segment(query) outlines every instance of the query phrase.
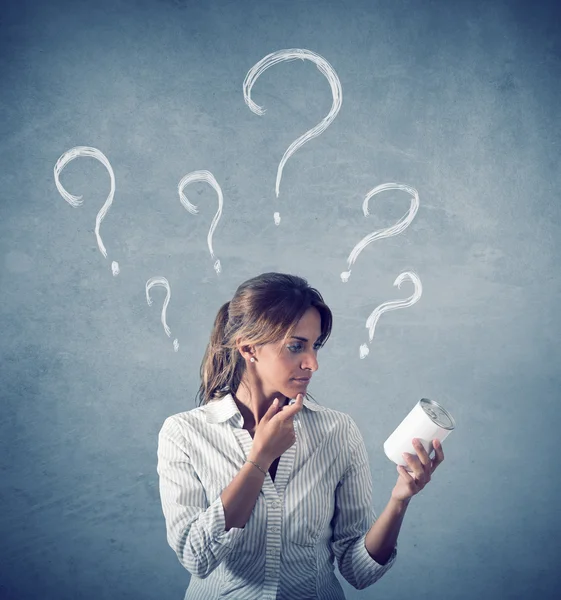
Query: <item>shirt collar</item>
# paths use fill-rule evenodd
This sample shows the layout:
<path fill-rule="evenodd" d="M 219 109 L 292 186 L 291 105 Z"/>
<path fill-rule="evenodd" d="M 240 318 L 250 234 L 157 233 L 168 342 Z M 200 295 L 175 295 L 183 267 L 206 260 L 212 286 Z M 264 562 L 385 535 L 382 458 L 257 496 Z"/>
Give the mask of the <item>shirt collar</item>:
<path fill-rule="evenodd" d="M 228 393 L 227 395 L 218 400 L 213 400 L 203 405 L 207 423 L 221 423 L 227 421 L 236 415 L 240 415 L 235 419 L 241 421 L 241 414 L 236 403 L 235 402 L 231 393 Z M 303 407 L 313 411 L 323 410 L 324 407 L 308 401 L 304 396 L 303 403 Z M 294 403 L 296 399 L 290 399 L 288 403 L 289 405 Z"/>

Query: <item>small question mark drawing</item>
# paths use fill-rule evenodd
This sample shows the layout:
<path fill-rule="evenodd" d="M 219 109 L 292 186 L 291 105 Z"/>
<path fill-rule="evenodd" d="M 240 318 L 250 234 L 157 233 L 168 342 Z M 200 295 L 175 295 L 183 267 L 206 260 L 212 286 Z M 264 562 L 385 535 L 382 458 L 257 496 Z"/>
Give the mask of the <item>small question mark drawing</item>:
<path fill-rule="evenodd" d="M 218 196 L 218 209 L 211 224 L 207 238 L 208 245 L 213 261 L 215 257 L 212 246 L 212 238 L 214 231 L 222 213 L 223 203 L 223 194 L 221 189 L 214 176 L 208 170 L 200 170 L 194 171 L 184 176 L 178 184 L 178 191 L 181 203 L 191 214 L 198 214 L 197 206 L 191 203 L 183 193 L 183 189 L 189 184 L 193 182 L 206 182 L 214 188 Z M 220 260 L 216 260 L 214 264 L 214 269 L 218 275 L 221 271 Z"/>
<path fill-rule="evenodd" d="M 164 277 L 155 276 L 149 279 L 146 283 L 145 289 L 147 302 L 150 307 L 152 304 L 152 300 L 149 292 L 152 287 L 159 286 L 166 288 L 166 295 L 161 314 L 161 320 L 164 330 L 169 338 L 171 335 L 171 331 L 166 322 L 166 311 L 170 300 L 171 294 L 170 286 L 168 280 Z M 177 338 L 173 342 L 175 352 L 178 352 L 179 344 Z"/>
<path fill-rule="evenodd" d="M 411 306 L 419 300 L 422 294 L 422 285 L 419 277 L 413 272 L 408 271 L 400 274 L 395 280 L 393 285 L 399 288 L 405 279 L 409 279 L 414 285 L 414 294 L 405 300 L 386 302 L 375 308 L 366 321 L 366 326 L 369 330 L 369 341 L 372 342 L 376 325 L 380 317 L 383 313 Z M 360 345 L 360 358 L 363 359 L 369 354 L 369 347 L 365 344 Z"/>
<path fill-rule="evenodd" d="M 315 63 L 320 71 L 327 79 L 331 88 L 333 99 L 332 106 L 328 114 L 320 123 L 293 142 L 285 152 L 278 166 L 275 189 L 277 199 L 279 195 L 280 183 L 284 167 L 289 157 L 308 141 L 320 135 L 334 120 L 342 105 L 342 90 L 340 80 L 332 66 L 321 56 L 311 51 L 304 49 L 285 49 L 267 55 L 251 68 L 244 79 L 243 86 L 244 99 L 246 103 L 253 112 L 261 116 L 267 111 L 252 101 L 251 96 L 251 90 L 258 77 L 267 69 L 273 65 L 284 61 L 303 60 L 307 59 Z M 274 222 L 278 226 L 281 220 L 279 212 L 274 212 Z"/>
<path fill-rule="evenodd" d="M 343 282 L 347 282 L 351 274 L 351 268 L 361 251 L 369 244 L 375 240 L 394 236 L 404 231 L 411 223 L 415 217 L 419 207 L 419 196 L 417 190 L 410 186 L 398 183 L 387 183 L 378 186 L 371 190 L 366 196 L 363 202 L 363 210 L 364 216 L 369 216 L 368 205 L 369 199 L 375 195 L 384 191 L 393 189 L 406 191 L 412 195 L 410 209 L 395 225 L 385 229 L 374 232 L 363 238 L 352 250 L 347 260 L 348 266 L 348 270 L 341 273 L 340 277 Z"/>
<path fill-rule="evenodd" d="M 95 233 L 99 249 L 105 258 L 107 258 L 107 252 L 100 235 L 99 231 L 101 223 L 108 211 L 113 201 L 115 190 L 115 178 L 113 170 L 106 156 L 99 150 L 95 148 L 84 146 L 77 146 L 63 154 L 57 161 L 54 168 L 54 175 L 56 187 L 64 199 L 73 207 L 77 207 L 83 204 L 82 196 L 75 196 L 66 191 L 60 182 L 59 177 L 61 171 L 69 162 L 79 157 L 91 157 L 96 159 L 104 165 L 109 173 L 111 181 L 111 187 L 110 192 L 104 204 L 98 213 L 96 217 Z M 113 276 L 118 275 L 120 271 L 118 262 L 114 261 L 111 264 Z"/>

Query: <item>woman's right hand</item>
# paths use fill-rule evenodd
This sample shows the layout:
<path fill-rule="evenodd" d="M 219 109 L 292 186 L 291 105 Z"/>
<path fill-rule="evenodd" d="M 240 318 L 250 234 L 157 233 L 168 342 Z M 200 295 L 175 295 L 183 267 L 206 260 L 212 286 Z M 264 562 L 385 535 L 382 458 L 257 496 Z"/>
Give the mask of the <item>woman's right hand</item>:
<path fill-rule="evenodd" d="M 295 415 L 303 408 L 303 395 L 299 393 L 294 404 L 290 406 L 286 405 L 279 409 L 273 402 L 255 429 L 252 452 L 262 460 L 266 461 L 269 465 L 295 443 L 296 439 L 293 422 Z"/>

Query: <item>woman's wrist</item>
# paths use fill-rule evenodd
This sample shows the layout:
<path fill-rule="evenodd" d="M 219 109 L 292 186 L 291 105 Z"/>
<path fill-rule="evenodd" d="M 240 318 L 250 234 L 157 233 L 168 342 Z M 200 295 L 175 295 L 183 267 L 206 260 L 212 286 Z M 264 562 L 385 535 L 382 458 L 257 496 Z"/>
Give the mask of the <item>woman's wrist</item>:
<path fill-rule="evenodd" d="M 262 470 L 266 473 L 273 462 L 274 461 L 270 460 L 264 455 L 257 452 L 250 452 L 248 458 L 247 456 L 247 461 L 254 464 L 257 467 Z"/>
<path fill-rule="evenodd" d="M 401 509 L 403 508 L 407 508 L 410 502 L 411 498 L 412 497 L 405 499 L 398 499 L 391 496 L 390 501 L 393 505 L 393 506 Z"/>
<path fill-rule="evenodd" d="M 246 461 L 247 462 L 251 464 L 266 476 L 267 470 L 268 469 L 263 468 L 260 464 L 248 458 Z"/>

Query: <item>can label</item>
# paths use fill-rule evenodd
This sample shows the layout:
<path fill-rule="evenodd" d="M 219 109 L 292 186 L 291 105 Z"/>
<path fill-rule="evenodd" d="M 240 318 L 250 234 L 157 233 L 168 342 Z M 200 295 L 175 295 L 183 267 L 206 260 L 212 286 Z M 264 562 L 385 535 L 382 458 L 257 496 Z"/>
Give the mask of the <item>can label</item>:
<path fill-rule="evenodd" d="M 384 451 L 387 457 L 395 463 L 404 467 L 411 473 L 410 467 L 406 463 L 402 456 L 404 452 L 417 456 L 417 452 L 412 443 L 412 438 L 418 438 L 429 455 L 434 451 L 432 440 L 437 439 L 442 443 L 456 426 L 452 415 L 436 402 L 423 397 L 413 408 L 384 443 Z"/>

